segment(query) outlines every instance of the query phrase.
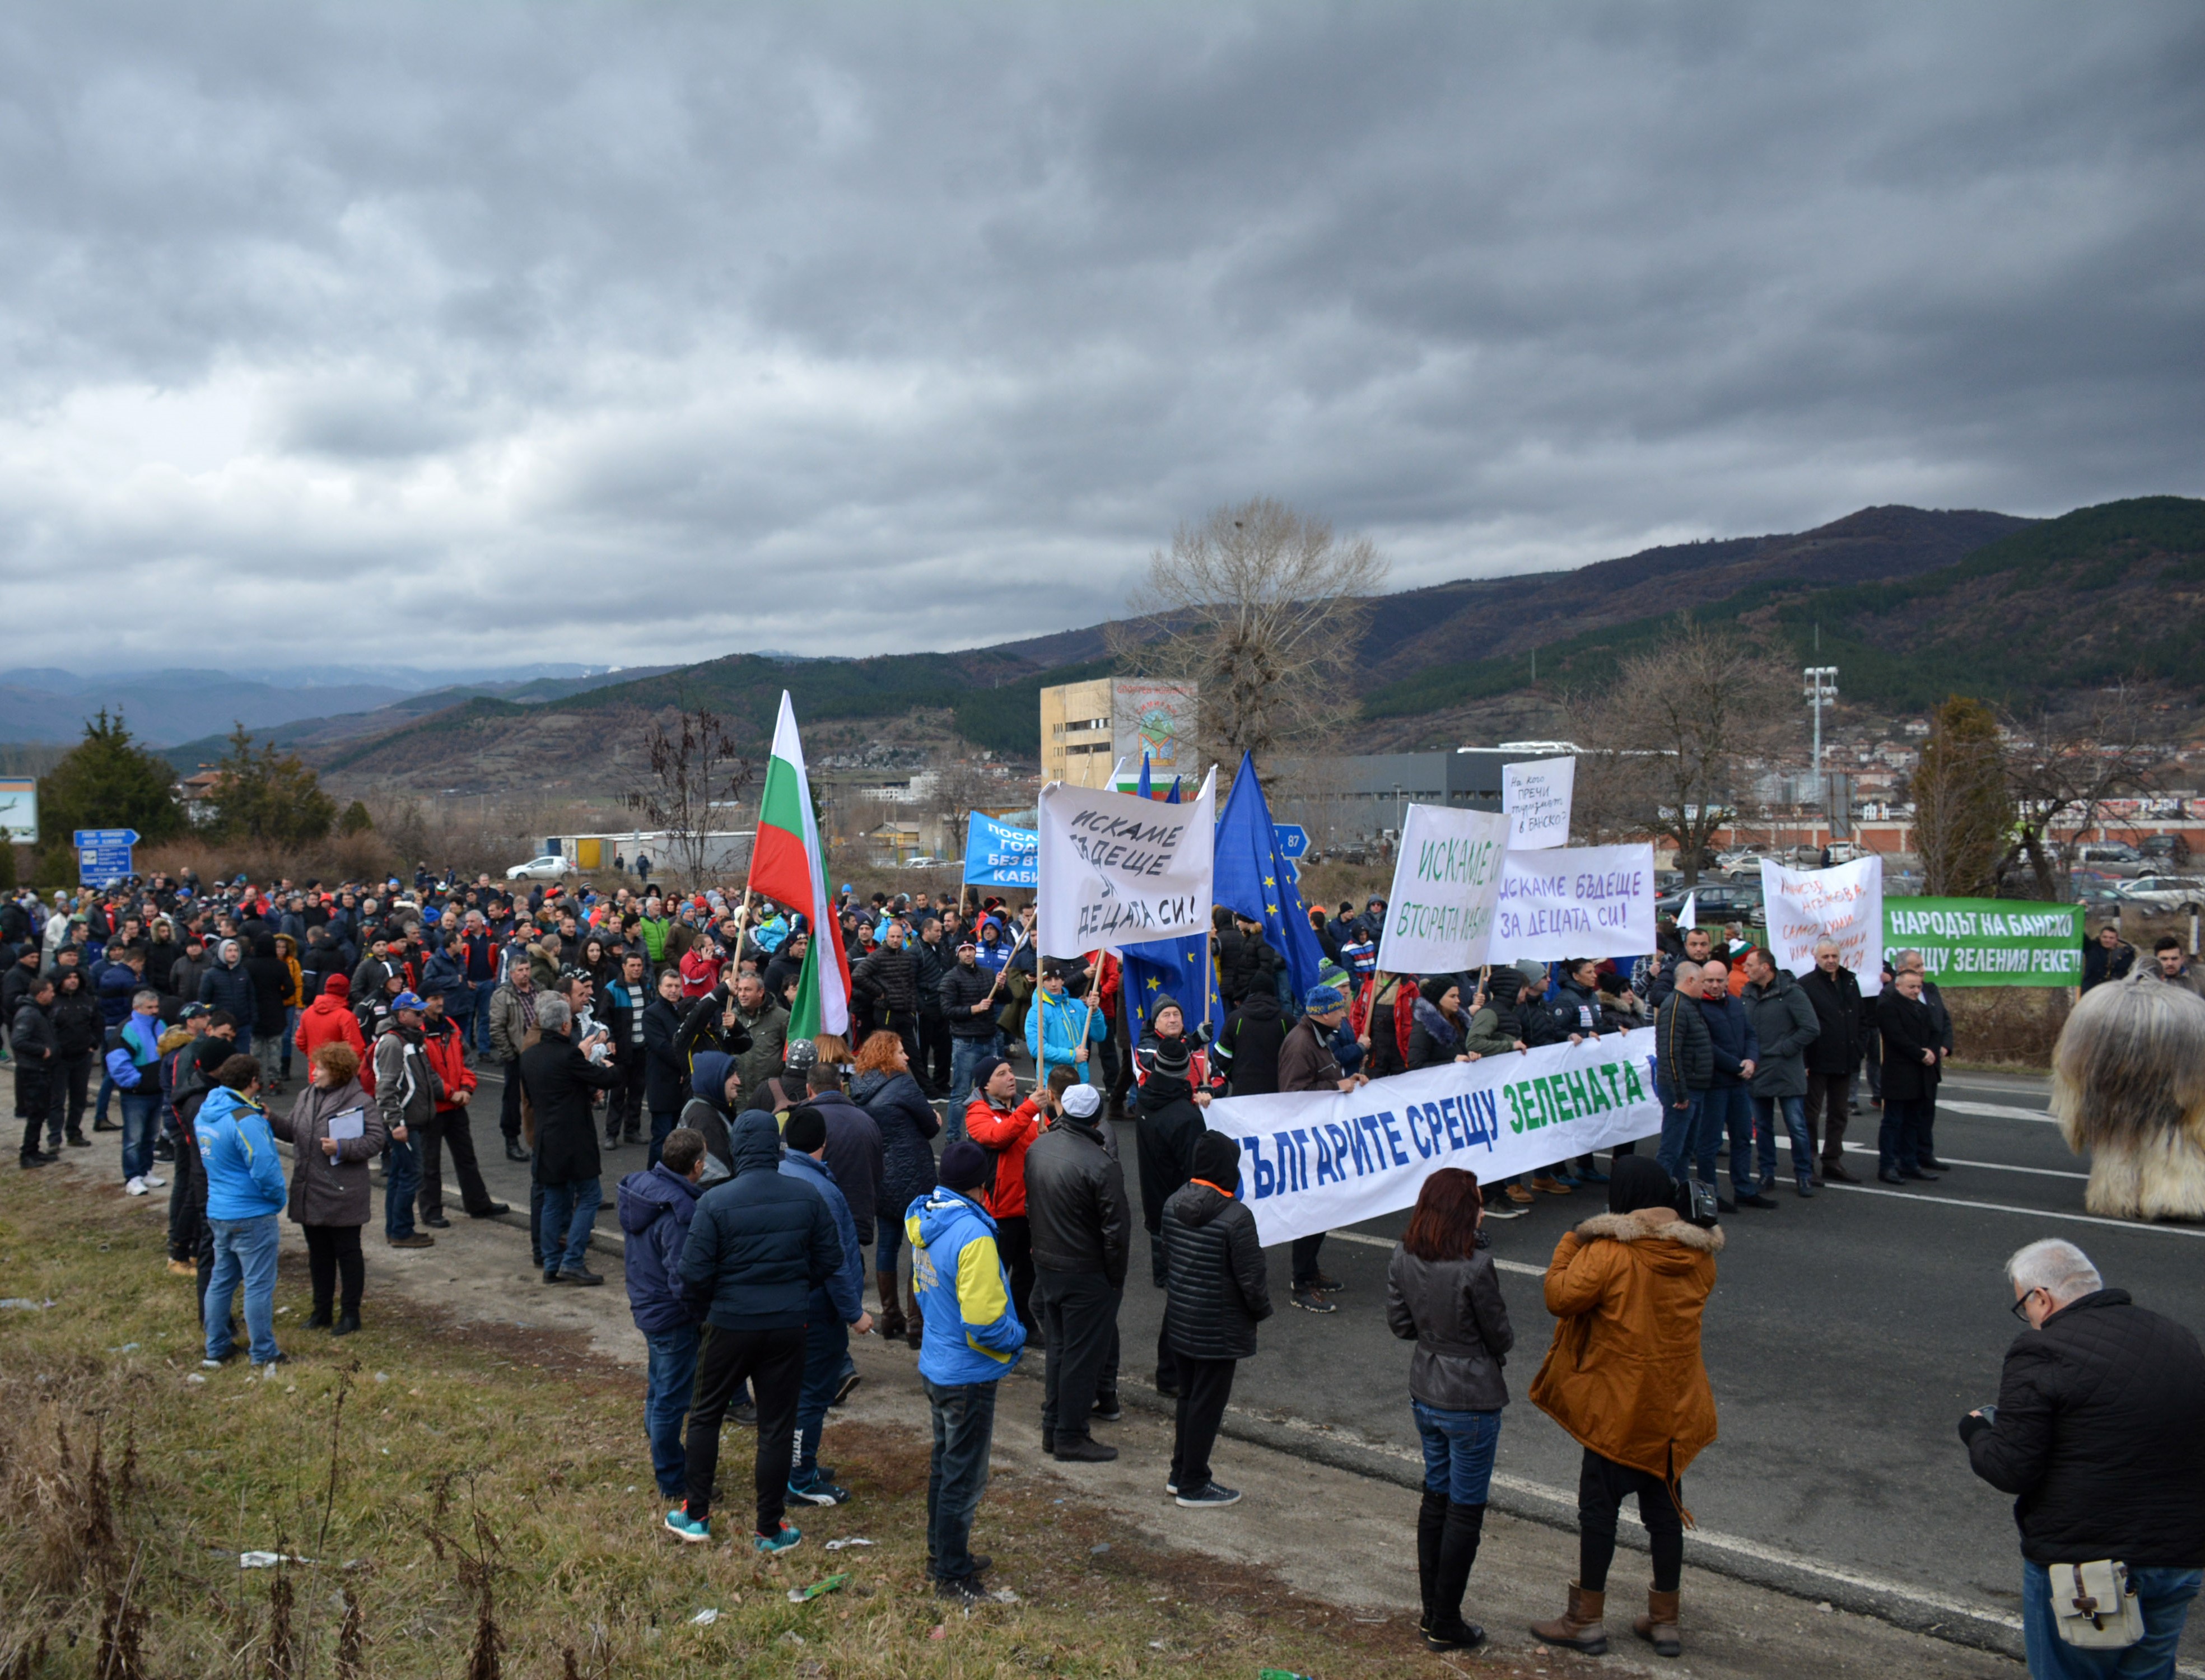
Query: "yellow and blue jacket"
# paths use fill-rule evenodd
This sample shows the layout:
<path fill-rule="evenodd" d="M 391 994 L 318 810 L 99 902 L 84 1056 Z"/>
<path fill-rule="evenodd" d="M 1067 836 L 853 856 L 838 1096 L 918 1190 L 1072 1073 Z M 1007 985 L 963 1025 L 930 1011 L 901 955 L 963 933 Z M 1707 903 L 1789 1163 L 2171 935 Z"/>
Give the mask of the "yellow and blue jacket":
<path fill-rule="evenodd" d="M 996 1222 L 977 1202 L 954 1190 L 940 1186 L 912 1201 L 904 1217 L 906 1234 L 912 1245 L 912 1285 L 924 1323 L 918 1374 L 933 1383 L 950 1387 L 996 1380 L 1014 1368 L 1025 1346 L 1025 1333 L 1010 1303 L 1007 1275 L 997 1250 Z"/>

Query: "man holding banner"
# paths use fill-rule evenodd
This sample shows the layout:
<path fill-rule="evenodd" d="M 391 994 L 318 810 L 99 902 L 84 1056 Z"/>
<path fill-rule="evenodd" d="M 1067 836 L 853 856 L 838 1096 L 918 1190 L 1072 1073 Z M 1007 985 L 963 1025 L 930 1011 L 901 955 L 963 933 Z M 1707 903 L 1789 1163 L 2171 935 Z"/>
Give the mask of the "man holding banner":
<path fill-rule="evenodd" d="M 1281 1094 L 1320 1091 L 1352 1092 L 1369 1082 L 1364 1074 L 1343 1075 L 1328 1042 L 1346 1012 L 1346 1000 L 1332 988 L 1321 986 L 1311 988 L 1304 1000 L 1304 1014 L 1287 1035 L 1279 1055 L 1279 1089 Z M 1325 1232 L 1320 1231 L 1294 1238 L 1292 1248 L 1291 1298 L 1294 1305 L 1306 1311 L 1328 1314 L 1337 1310 L 1328 1296 L 1342 1288 L 1341 1283 L 1319 1270 L 1317 1259 Z"/>

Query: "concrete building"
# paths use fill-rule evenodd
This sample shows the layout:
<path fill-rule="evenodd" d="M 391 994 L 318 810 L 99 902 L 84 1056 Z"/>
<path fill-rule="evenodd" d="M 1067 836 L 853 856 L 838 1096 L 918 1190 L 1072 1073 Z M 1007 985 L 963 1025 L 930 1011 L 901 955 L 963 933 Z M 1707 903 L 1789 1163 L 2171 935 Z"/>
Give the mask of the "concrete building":
<path fill-rule="evenodd" d="M 1504 764 L 1554 754 L 1493 749 L 1461 749 L 1454 751 L 1280 759 L 1270 780 L 1269 796 L 1276 820 L 1298 822 L 1311 833 L 1312 846 L 1321 852 L 1338 852 L 1399 834 L 1407 805 L 1423 804 L 1494 811 L 1502 809 Z"/>
<path fill-rule="evenodd" d="M 1168 783 L 1173 775 L 1182 776 L 1192 787 L 1204 769 L 1195 763 L 1192 739 L 1195 721 L 1196 692 L 1193 686 L 1126 678 L 1107 678 L 1042 689 L 1039 697 L 1043 780 L 1096 788 L 1108 787 L 1114 767 L 1124 760 L 1129 775 L 1136 774 L 1145 749 L 1153 774 Z"/>

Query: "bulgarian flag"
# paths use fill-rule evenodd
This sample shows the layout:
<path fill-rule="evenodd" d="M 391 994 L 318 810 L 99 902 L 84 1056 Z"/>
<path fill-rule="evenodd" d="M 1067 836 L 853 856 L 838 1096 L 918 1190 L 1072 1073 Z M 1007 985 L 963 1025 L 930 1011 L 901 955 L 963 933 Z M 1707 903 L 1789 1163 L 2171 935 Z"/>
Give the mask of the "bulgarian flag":
<path fill-rule="evenodd" d="M 848 1032 L 849 971 L 832 904 L 800 739 L 790 697 L 785 691 L 782 698 L 752 858 L 749 885 L 752 890 L 805 915 L 811 934 L 787 1030 L 790 1040 Z M 823 953 L 832 953 L 833 962 L 823 964 Z"/>

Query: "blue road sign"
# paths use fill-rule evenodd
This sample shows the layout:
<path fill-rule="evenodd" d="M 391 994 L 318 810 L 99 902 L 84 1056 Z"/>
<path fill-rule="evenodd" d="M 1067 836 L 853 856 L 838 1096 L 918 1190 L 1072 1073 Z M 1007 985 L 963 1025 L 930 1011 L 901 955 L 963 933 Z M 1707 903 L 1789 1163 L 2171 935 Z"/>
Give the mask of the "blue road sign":
<path fill-rule="evenodd" d="M 133 854 L 130 846 L 87 846 L 79 848 L 80 885 L 96 887 L 134 874 Z"/>
<path fill-rule="evenodd" d="M 1302 826 L 1292 824 L 1274 824 L 1274 830 L 1280 853 L 1288 860 L 1299 860 L 1309 852 L 1309 836 Z"/>
<path fill-rule="evenodd" d="M 138 831 L 129 828 L 105 828 L 74 831 L 74 843 L 78 849 L 94 848 L 128 848 L 135 845 L 140 838 Z"/>

